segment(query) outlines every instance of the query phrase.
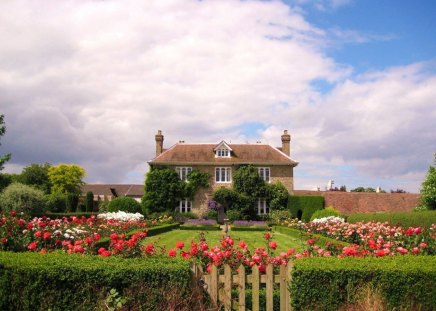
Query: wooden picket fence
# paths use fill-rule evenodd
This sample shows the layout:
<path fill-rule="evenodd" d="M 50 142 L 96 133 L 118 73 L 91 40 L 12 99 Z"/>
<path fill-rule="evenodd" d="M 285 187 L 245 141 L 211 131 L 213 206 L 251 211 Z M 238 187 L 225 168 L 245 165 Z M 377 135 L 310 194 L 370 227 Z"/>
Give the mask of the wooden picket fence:
<path fill-rule="evenodd" d="M 224 274 L 220 275 L 216 266 L 212 266 L 210 273 L 203 273 L 201 267 L 196 265 L 192 268 L 195 276 L 204 280 L 205 287 L 210 296 L 213 303 L 217 306 L 222 305 L 225 311 L 232 310 L 232 300 L 231 295 L 232 287 L 236 285 L 239 293 L 237 301 L 233 303 L 233 307 L 240 311 L 246 311 L 246 284 L 251 284 L 252 290 L 252 311 L 259 311 L 260 302 L 259 297 L 261 284 L 266 284 L 266 311 L 273 311 L 273 288 L 275 283 L 280 284 L 280 311 L 291 311 L 289 286 L 291 281 L 291 272 L 293 264 L 290 260 L 287 266 L 280 266 L 280 270 L 279 274 L 274 275 L 272 263 L 267 266 L 265 274 L 260 274 L 258 266 L 256 265 L 252 267 L 252 274 L 246 275 L 245 267 L 241 265 L 238 269 L 236 274 L 232 274 L 231 266 L 227 265 L 224 266 Z"/>

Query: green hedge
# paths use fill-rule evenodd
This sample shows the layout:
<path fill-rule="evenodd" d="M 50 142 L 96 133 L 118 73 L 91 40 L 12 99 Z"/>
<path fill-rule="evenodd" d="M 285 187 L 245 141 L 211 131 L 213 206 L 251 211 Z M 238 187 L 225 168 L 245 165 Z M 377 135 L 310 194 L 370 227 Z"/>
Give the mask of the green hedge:
<path fill-rule="evenodd" d="M 270 227 L 266 226 L 232 226 L 234 225 L 230 226 L 230 230 L 233 231 L 270 231 L 271 229 Z"/>
<path fill-rule="evenodd" d="M 153 227 L 147 229 L 147 237 L 158 235 L 158 234 L 174 230 L 179 228 L 180 224 L 176 223 L 174 224 L 165 224 Z M 102 247 L 107 248 L 109 247 L 110 243 L 110 238 L 108 237 L 104 237 L 106 238 L 102 238 L 97 242 L 94 244 L 97 249 Z M 143 230 L 145 229 L 142 229 L 138 230 L 134 230 L 126 234 L 126 238 L 128 239 L 129 238 L 136 233 L 145 231 Z"/>
<path fill-rule="evenodd" d="M 369 257 L 363 258 L 309 258 L 296 261 L 292 272 L 291 297 L 294 310 L 338 310 L 341 305 L 359 303 L 359 297 L 366 285 L 379 290 L 385 303 L 389 309 L 404 310 L 433 310 L 436 305 L 436 256 L 396 256 L 380 258 Z"/>
<path fill-rule="evenodd" d="M 302 214 L 300 219 L 305 222 L 309 222 L 312 215 L 315 211 L 320 210 L 324 208 L 324 196 L 300 196 L 290 195 L 288 202 L 288 208 L 293 216 L 291 217 L 297 218 L 300 210 Z"/>
<path fill-rule="evenodd" d="M 114 289 L 127 300 L 124 306 L 131 310 L 166 310 L 165 301 L 166 297 L 182 300 L 190 294 L 190 262 L 171 258 L 124 259 L 117 257 L 84 256 L 60 253 L 52 253 L 43 255 L 38 253 L 20 253 L 0 252 L 0 310 L 103 310 L 105 301 L 110 290 Z"/>
<path fill-rule="evenodd" d="M 220 225 L 200 225 L 186 224 L 182 224 L 184 225 L 180 225 L 179 229 L 182 230 L 193 230 L 210 231 L 217 231 L 221 230 Z"/>
<path fill-rule="evenodd" d="M 406 228 L 411 226 L 413 227 L 420 226 L 428 228 L 433 224 L 436 224 L 436 210 L 431 211 L 409 212 L 378 213 L 357 213 L 353 214 L 348 217 L 347 221 L 351 223 L 372 221 L 383 222 L 388 222 L 394 225 L 400 225 Z"/>
<path fill-rule="evenodd" d="M 52 219 L 60 219 L 64 217 L 68 217 L 73 216 L 80 218 L 83 217 L 83 216 L 88 218 L 92 216 L 93 215 L 97 216 L 99 214 L 96 212 L 88 212 L 60 213 L 52 213 L 48 212 L 50 213 L 45 213 L 33 214 L 32 216 L 36 217 L 40 217 L 44 216 L 48 217 Z"/>

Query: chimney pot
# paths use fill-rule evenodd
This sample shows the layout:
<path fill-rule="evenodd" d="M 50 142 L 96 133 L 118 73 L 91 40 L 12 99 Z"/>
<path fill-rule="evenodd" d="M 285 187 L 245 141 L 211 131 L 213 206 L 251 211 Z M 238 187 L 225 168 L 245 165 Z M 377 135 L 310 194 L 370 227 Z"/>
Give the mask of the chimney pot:
<path fill-rule="evenodd" d="M 286 155 L 290 156 L 290 145 L 291 137 L 288 133 L 288 130 L 284 130 L 284 134 L 281 136 L 282 144 L 282 150 Z"/>
<path fill-rule="evenodd" d="M 161 130 L 158 130 L 157 134 L 155 135 L 156 147 L 156 156 L 159 156 L 163 151 L 163 145 L 164 137 Z"/>

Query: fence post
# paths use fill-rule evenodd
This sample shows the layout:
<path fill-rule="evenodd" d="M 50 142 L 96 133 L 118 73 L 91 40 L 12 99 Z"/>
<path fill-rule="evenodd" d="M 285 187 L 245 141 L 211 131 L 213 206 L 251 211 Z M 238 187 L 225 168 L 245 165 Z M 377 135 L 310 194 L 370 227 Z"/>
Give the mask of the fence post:
<path fill-rule="evenodd" d="M 224 309 L 227 311 L 231 311 L 232 303 L 231 291 L 232 289 L 232 273 L 231 268 L 227 263 L 224 267 L 224 293 L 223 297 L 224 303 Z"/>
<path fill-rule="evenodd" d="M 245 281 L 246 277 L 245 272 L 245 267 L 242 265 L 241 264 L 238 268 L 238 275 L 239 295 L 239 311 L 245 311 Z"/>
<path fill-rule="evenodd" d="M 291 300 L 290 287 L 292 283 L 292 274 L 293 262 L 290 260 L 287 265 L 286 273 L 287 279 L 286 284 L 287 282 L 286 291 L 286 305 L 288 309 L 285 309 L 291 311 L 292 311 Z"/>
<path fill-rule="evenodd" d="M 272 264 L 268 264 L 266 268 L 266 310 L 269 311 L 273 311 L 273 287 L 274 279 L 273 268 Z"/>
<path fill-rule="evenodd" d="M 256 265 L 255 264 L 252 268 L 252 310 L 255 311 L 259 311 L 259 267 Z"/>
<path fill-rule="evenodd" d="M 211 297 L 212 301 L 215 305 L 217 305 L 218 299 L 218 271 L 216 266 L 214 265 L 211 266 L 210 277 L 210 286 L 209 293 Z"/>

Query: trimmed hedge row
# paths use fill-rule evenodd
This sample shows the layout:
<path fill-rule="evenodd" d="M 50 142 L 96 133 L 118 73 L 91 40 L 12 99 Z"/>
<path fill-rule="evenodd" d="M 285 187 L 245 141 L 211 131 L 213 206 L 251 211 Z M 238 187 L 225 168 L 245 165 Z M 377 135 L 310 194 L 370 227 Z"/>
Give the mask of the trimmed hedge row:
<path fill-rule="evenodd" d="M 210 231 L 217 231 L 221 230 L 220 225 L 199 225 L 187 224 L 183 224 L 185 225 L 180 225 L 179 229 L 182 230 L 193 230 Z"/>
<path fill-rule="evenodd" d="M 378 213 L 356 213 L 348 216 L 347 221 L 351 223 L 362 222 L 374 221 L 379 222 L 388 222 L 393 225 L 400 225 L 407 228 L 411 226 L 414 227 L 420 226 L 428 228 L 433 224 L 436 224 L 436 210 L 431 211 L 409 212 Z"/>
<path fill-rule="evenodd" d="M 391 309 L 410 310 L 433 310 L 436 305 L 436 256 L 397 256 L 378 258 L 369 257 L 363 258 L 309 258 L 296 261 L 292 272 L 291 299 L 294 310 L 336 310 L 343 305 L 363 303 L 359 299 L 359 294 L 363 295 L 366 287 L 372 288 L 373 293 L 379 291 L 385 304 Z"/>
<path fill-rule="evenodd" d="M 178 229 L 180 225 L 179 223 L 176 223 L 172 224 L 165 224 L 153 227 L 147 229 L 147 237 L 158 235 L 158 234 L 174 230 L 174 229 Z M 110 237 L 106 237 L 99 240 L 99 241 L 95 243 L 96 248 L 102 248 L 100 247 L 108 248 L 110 244 Z M 136 230 L 129 232 L 125 235 L 128 240 L 134 234 L 139 232 L 143 232 L 145 230 Z"/>
<path fill-rule="evenodd" d="M 270 227 L 266 226 L 230 226 L 230 230 L 233 231 L 270 231 L 271 229 Z"/>
<path fill-rule="evenodd" d="M 84 256 L 60 253 L 41 254 L 37 253 L 20 253 L 0 252 L 0 310 L 97 310 L 104 309 L 104 303 L 108 297 L 111 289 L 115 289 L 121 297 L 126 298 L 125 307 L 136 310 L 165 310 L 165 299 L 181 300 L 190 294 L 190 265 L 189 261 L 168 258 L 126 259 L 115 257 Z"/>
<path fill-rule="evenodd" d="M 60 213 L 55 213 L 47 212 L 49 213 L 33 214 L 31 215 L 34 217 L 40 217 L 44 216 L 48 217 L 52 219 L 60 219 L 64 217 L 69 217 L 74 216 L 79 218 L 83 217 L 83 216 L 88 218 L 89 217 L 93 215 L 97 216 L 100 213 L 96 212 L 80 212 Z"/>
<path fill-rule="evenodd" d="M 294 218 L 298 218 L 305 222 L 309 222 L 312 215 L 315 211 L 320 210 L 324 208 L 324 196 L 300 196 L 290 195 L 288 201 L 288 208 Z"/>

